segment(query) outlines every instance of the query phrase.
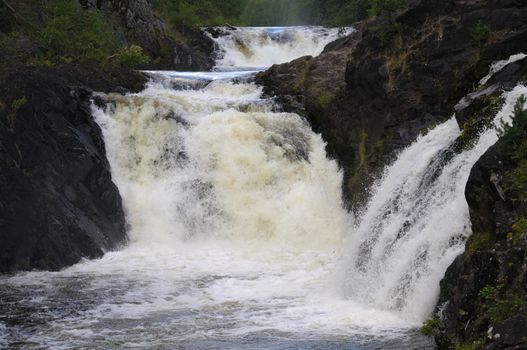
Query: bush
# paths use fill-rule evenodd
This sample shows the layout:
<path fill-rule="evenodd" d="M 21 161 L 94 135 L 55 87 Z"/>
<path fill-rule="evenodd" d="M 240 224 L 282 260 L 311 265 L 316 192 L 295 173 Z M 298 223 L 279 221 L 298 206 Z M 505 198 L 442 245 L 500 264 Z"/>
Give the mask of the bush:
<path fill-rule="evenodd" d="M 523 154 L 524 148 L 524 142 L 527 138 L 527 111 L 525 107 L 527 100 L 522 94 L 517 100 L 513 110 L 512 123 L 508 123 L 502 122 L 500 128 L 498 128 L 498 134 L 501 140 L 502 148 L 507 154 L 512 156 L 513 159 L 524 158 L 527 154 Z"/>
<path fill-rule="evenodd" d="M 513 118 L 512 124 L 502 122 L 501 127 L 497 130 L 500 137 L 500 149 L 514 161 L 517 163 L 517 167 L 509 176 L 511 181 L 512 189 L 515 193 L 516 200 L 527 201 L 527 113 L 526 104 L 527 100 L 522 94 L 518 99 L 515 105 L 512 118 Z"/>
<path fill-rule="evenodd" d="M 486 25 L 482 21 L 478 21 L 471 29 L 470 31 L 470 35 L 473 42 L 479 47 L 485 45 L 488 41 L 492 32 L 490 26 Z"/>
<path fill-rule="evenodd" d="M 116 39 L 116 35 L 111 26 L 101 12 L 94 10 L 86 10 L 72 0 L 53 0 L 46 3 L 46 10 L 49 14 L 50 18 L 45 24 L 41 34 L 42 45 L 50 49 L 47 54 L 48 58 L 52 57 L 54 61 L 63 62 L 77 61 L 86 59 L 103 60 L 112 55 L 115 51 L 120 46 Z"/>
<path fill-rule="evenodd" d="M 123 67 L 133 68 L 143 64 L 146 64 L 150 62 L 150 56 L 146 55 L 141 47 L 136 45 L 132 45 L 132 46 L 122 49 L 116 56 L 118 64 Z"/>
<path fill-rule="evenodd" d="M 439 331 L 443 324 L 442 321 L 437 318 L 433 318 L 426 321 L 420 329 L 420 333 L 424 335 L 429 337 L 433 337 L 437 335 Z"/>

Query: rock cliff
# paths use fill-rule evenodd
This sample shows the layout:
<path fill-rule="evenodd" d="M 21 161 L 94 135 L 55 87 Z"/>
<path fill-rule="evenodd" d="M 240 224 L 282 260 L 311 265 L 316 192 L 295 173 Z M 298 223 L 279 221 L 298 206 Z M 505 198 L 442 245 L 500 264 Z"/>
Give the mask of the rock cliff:
<path fill-rule="evenodd" d="M 286 110 L 294 110 L 303 114 L 328 143 L 328 152 L 339 161 L 345 172 L 344 193 L 349 202 L 358 207 L 365 202 L 368 187 L 387 163 L 391 161 L 398 150 L 412 142 L 420 133 L 452 116 L 455 104 L 466 94 L 470 92 L 481 78 L 487 73 L 490 63 L 527 49 L 527 4 L 523 1 L 473 1 L 438 0 L 420 1 L 409 1 L 409 7 L 397 15 L 392 22 L 381 17 L 359 24 L 355 33 L 351 37 L 330 45 L 320 57 L 305 57 L 285 65 L 276 66 L 258 76 L 257 82 L 263 84 L 268 95 L 277 97 Z"/>
<path fill-rule="evenodd" d="M 76 263 L 82 258 L 96 258 L 126 242 L 125 221 L 119 193 L 111 178 L 110 167 L 105 154 L 105 147 L 101 132 L 91 115 L 91 92 L 80 86 L 81 81 L 68 79 L 68 72 L 53 70 L 38 70 L 24 69 L 2 72 L 0 81 L 0 272 L 36 269 L 58 269 Z M 101 90 L 115 90 L 110 78 L 98 77 Z"/>

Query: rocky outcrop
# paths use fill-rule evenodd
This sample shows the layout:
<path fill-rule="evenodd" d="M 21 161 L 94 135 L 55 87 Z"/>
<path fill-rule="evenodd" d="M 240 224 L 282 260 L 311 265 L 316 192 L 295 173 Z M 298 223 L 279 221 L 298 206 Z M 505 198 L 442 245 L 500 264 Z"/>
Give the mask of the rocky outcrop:
<path fill-rule="evenodd" d="M 200 30 L 182 26 L 170 29 L 155 14 L 152 0 L 78 0 L 81 5 L 87 8 L 95 8 L 101 10 L 118 23 L 125 29 L 126 39 L 130 44 L 139 44 L 155 61 L 148 67 L 154 69 L 165 69 L 184 70 L 205 71 L 211 69 L 214 63 L 212 59 L 213 43 L 211 39 Z M 178 42 L 173 38 L 175 37 L 183 38 Z"/>
<path fill-rule="evenodd" d="M 69 73 L 53 70 L 32 70 L 25 68 L 20 71 L 1 72 L 0 82 L 0 272 L 36 269 L 58 269 L 76 263 L 82 258 L 96 258 L 126 242 L 125 221 L 119 193 L 111 178 L 110 167 L 105 155 L 105 147 L 100 129 L 91 116 L 90 103 L 91 91 L 78 87 L 76 80 L 67 80 Z M 98 77 L 92 72 L 92 79 L 98 79 L 101 90 L 116 90 L 110 78 Z"/>
<path fill-rule="evenodd" d="M 324 54 L 316 58 L 303 58 L 290 64 L 272 68 L 258 77 L 257 81 L 265 86 L 265 93 L 278 98 L 286 110 L 300 111 L 328 143 L 328 153 L 339 161 L 345 172 L 344 194 L 348 201 L 358 208 L 366 200 L 368 187 L 384 166 L 392 160 L 397 151 L 414 141 L 419 134 L 451 116 L 458 101 L 473 89 L 479 80 L 487 73 L 490 63 L 527 49 L 527 4 L 521 1 L 435 0 L 424 1 L 414 0 L 406 10 L 396 16 L 393 23 L 384 18 L 376 18 L 360 25 L 357 32 L 347 40 L 328 48 Z M 346 62 L 346 70 L 342 66 L 342 61 Z"/>
<path fill-rule="evenodd" d="M 466 252 L 458 258 L 450 268 L 441 284 L 441 296 L 440 301 L 443 324 L 441 332 L 437 337 L 440 348 L 448 349 L 453 344 L 476 344 L 475 348 L 496 349 L 523 349 L 527 348 L 527 266 L 527 227 L 520 224 L 527 216 L 527 207 L 525 203 L 517 202 L 510 182 L 511 174 L 519 164 L 504 153 L 499 143 L 489 150 L 478 162 L 473 169 L 466 190 L 466 194 L 470 207 L 473 234 L 468 243 Z"/>
<path fill-rule="evenodd" d="M 467 243 L 466 250 L 451 266 L 441 284 L 441 293 L 438 310 L 441 320 L 436 338 L 441 349 L 448 349 L 457 344 L 463 344 L 475 349 L 527 349 L 527 199 L 522 192 L 527 184 L 527 154 L 521 151 L 527 134 L 527 112 L 524 112 L 524 124 L 516 127 L 519 131 L 513 136 L 505 137 L 487 151 L 472 169 L 466 189 L 466 197 L 469 205 L 473 234 Z M 494 76 L 487 84 L 465 98 L 458 104 L 456 116 L 459 123 L 464 125 L 464 136 L 468 141 L 493 119 L 502 102 L 500 98 L 503 89 L 512 89 L 518 82 L 527 81 L 527 58 L 508 66 Z"/>

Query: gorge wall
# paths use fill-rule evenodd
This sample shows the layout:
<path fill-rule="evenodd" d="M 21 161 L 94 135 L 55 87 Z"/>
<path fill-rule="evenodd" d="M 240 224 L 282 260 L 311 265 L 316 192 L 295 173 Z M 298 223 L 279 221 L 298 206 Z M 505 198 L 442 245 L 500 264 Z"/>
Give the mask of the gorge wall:
<path fill-rule="evenodd" d="M 391 24 L 387 18 L 381 17 L 359 24 L 355 33 L 350 37 L 328 46 L 322 55 L 315 58 L 305 57 L 285 65 L 275 66 L 257 77 L 257 82 L 264 84 L 267 95 L 276 96 L 285 109 L 303 114 L 328 143 L 328 152 L 339 161 L 345 172 L 344 192 L 350 203 L 364 203 L 367 196 L 366 190 L 385 165 L 393 159 L 395 153 L 415 140 L 416 136 L 452 116 L 454 106 L 487 72 L 491 62 L 525 50 L 527 39 L 526 21 L 527 7 L 525 2 L 507 1 L 411 1 L 408 9 L 399 14 Z M 478 42 L 471 37 L 478 23 L 483 23 L 493 31 L 485 42 Z"/>

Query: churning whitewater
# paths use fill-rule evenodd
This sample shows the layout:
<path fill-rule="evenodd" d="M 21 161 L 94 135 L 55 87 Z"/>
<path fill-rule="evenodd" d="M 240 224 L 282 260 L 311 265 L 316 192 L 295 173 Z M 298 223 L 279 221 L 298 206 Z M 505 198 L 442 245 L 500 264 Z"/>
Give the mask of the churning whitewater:
<path fill-rule="evenodd" d="M 119 252 L 109 252 L 100 260 L 84 262 L 60 272 L 30 272 L 2 279 L 0 294 L 4 302 L 0 310 L 16 321 L 11 324 L 0 323 L 0 347 L 16 343 L 27 347 L 162 348 L 252 349 L 257 348 L 323 348 L 392 349 L 429 347 L 430 343 L 414 330 L 432 311 L 438 294 L 439 282 L 450 263 L 462 251 L 470 230 L 464 188 L 472 165 L 497 139 L 494 129 L 483 133 L 472 149 L 456 153 L 454 145 L 461 132 L 453 119 L 427 133 L 402 152 L 374 187 L 370 203 L 356 220 L 343 209 L 341 198 L 342 175 L 335 161 L 327 158 L 323 141 L 298 114 L 281 113 L 273 101 L 262 97 L 262 89 L 248 80 L 254 71 L 307 54 L 318 55 L 326 44 L 339 37 L 339 30 L 314 27 L 289 28 L 221 28 L 222 35 L 214 39 L 218 48 L 216 72 L 189 73 L 175 72 L 147 72 L 152 79 L 143 93 L 124 95 L 111 94 L 98 96 L 107 102 L 104 108 L 93 105 L 93 114 L 103 131 L 114 178 L 124 200 L 130 243 Z M 510 115 L 517 96 L 527 90 L 523 85 L 505 95 L 506 102 L 495 122 Z"/>

